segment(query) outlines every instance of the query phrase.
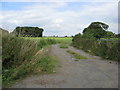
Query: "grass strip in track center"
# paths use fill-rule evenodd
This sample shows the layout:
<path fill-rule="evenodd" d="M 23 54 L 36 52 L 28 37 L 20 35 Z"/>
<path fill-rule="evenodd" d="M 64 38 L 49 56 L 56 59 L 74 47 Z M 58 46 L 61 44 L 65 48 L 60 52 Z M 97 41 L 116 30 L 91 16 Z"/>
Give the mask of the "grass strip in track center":
<path fill-rule="evenodd" d="M 71 54 L 77 59 L 88 59 L 86 57 L 79 54 L 71 50 L 67 50 L 67 52 Z"/>

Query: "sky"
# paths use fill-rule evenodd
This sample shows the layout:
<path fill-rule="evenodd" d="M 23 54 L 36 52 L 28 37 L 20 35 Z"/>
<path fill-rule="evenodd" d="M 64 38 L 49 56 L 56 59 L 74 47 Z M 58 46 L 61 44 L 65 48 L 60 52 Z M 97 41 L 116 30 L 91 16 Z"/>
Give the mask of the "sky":
<path fill-rule="evenodd" d="M 0 27 L 9 31 L 10 32 L 11 32 L 18 26 L 25 26 L 42 27 L 44 30 L 44 36 L 51 36 L 55 35 L 62 36 L 73 36 L 78 33 L 82 33 L 83 30 L 90 25 L 91 22 L 95 22 L 97 21 L 105 23 L 109 25 L 109 27 L 108 31 L 111 31 L 117 34 L 118 32 L 118 2 L 112 2 L 108 1 L 104 2 L 105 1 L 101 2 L 94 1 L 96 2 L 90 2 L 90 0 L 86 1 L 87 2 L 82 2 L 74 0 L 70 2 L 71 1 L 63 2 L 64 1 L 58 2 L 36 2 L 32 2 L 28 1 L 24 2 L 16 2 L 13 0 L 12 2 L 8 2 L 7 0 L 0 3 L 2 5 L 1 10 L 0 10 L 2 14 L 0 14 L 0 21 L 2 21 L 0 25 Z"/>

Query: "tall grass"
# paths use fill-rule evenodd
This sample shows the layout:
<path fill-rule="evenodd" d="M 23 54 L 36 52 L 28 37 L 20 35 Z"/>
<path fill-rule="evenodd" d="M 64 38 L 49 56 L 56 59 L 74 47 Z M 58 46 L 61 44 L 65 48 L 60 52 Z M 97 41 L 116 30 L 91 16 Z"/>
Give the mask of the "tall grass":
<path fill-rule="evenodd" d="M 48 52 L 50 50 L 45 50 L 43 49 L 48 49 L 44 47 L 57 43 L 54 40 L 50 39 L 33 40 L 21 38 L 17 38 L 9 35 L 7 36 L 2 37 L 2 52 L 3 50 L 2 55 L 2 66 L 3 64 L 2 71 L 2 77 L 3 83 L 2 81 L 3 87 L 7 87 L 13 83 L 17 80 L 30 74 L 39 73 L 48 73 L 52 72 L 55 66 L 55 58 L 52 57 L 54 56 L 49 55 Z M 39 53 L 39 50 L 41 50 L 41 53 Z"/>
<path fill-rule="evenodd" d="M 32 56 L 33 55 L 37 52 L 38 48 L 37 50 L 38 46 L 37 48 L 37 43 L 33 41 L 28 40 L 18 39 L 14 37 L 10 36 L 7 36 L 2 38 L 3 39 L 2 46 L 3 51 L 2 52 L 2 61 L 3 69 L 6 68 L 4 69 L 10 68 L 14 68 L 20 65 L 26 60 L 30 60 Z"/>

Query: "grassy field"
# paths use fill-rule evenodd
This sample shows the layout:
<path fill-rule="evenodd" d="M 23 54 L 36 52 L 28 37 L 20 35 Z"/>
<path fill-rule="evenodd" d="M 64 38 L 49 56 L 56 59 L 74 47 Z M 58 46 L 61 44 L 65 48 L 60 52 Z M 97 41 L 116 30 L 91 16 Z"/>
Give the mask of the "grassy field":
<path fill-rule="evenodd" d="M 58 43 L 60 43 L 71 44 L 72 42 L 72 37 L 22 37 L 20 38 L 29 39 L 35 40 L 46 39 L 50 39 L 54 40 Z"/>

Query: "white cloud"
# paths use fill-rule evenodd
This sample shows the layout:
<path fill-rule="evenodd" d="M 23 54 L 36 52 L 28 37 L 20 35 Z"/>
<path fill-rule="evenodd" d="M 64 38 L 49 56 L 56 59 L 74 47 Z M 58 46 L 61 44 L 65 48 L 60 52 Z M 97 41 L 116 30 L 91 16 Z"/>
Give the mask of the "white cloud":
<path fill-rule="evenodd" d="M 2 22 L 3 20 L 3 25 L 2 27 L 11 31 L 17 26 L 34 26 L 43 27 L 45 31 L 44 30 L 44 35 L 63 35 L 61 36 L 67 35 L 71 35 L 69 36 L 76 34 L 80 32 L 92 22 L 95 21 L 101 21 L 106 23 L 110 25 L 110 29 L 108 30 L 111 30 L 116 33 L 117 33 L 117 12 L 117 3 L 109 3 L 111 2 L 103 3 L 104 2 L 100 3 L 96 2 L 97 3 L 86 3 L 86 5 L 79 5 L 81 6 L 75 9 L 59 11 L 59 9 L 68 7 L 69 6 L 67 2 L 61 2 L 57 3 L 50 2 L 52 3 L 44 3 L 46 4 L 40 3 L 34 4 L 31 6 L 26 6 L 22 8 L 24 9 L 17 11 L 3 11 Z M 79 8 L 81 9 L 78 9 Z"/>

